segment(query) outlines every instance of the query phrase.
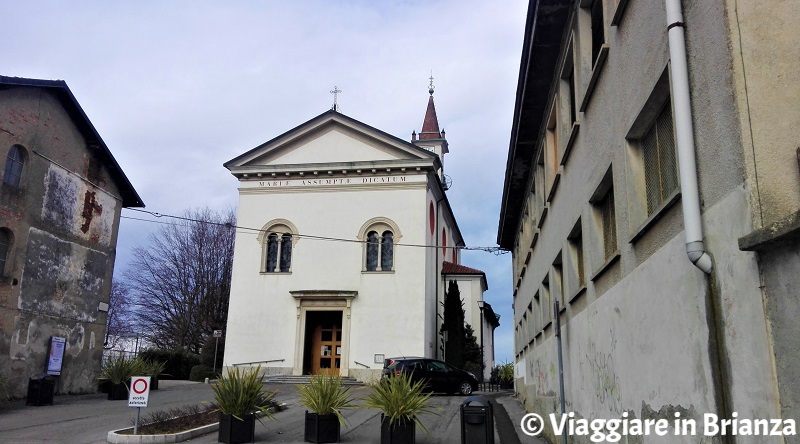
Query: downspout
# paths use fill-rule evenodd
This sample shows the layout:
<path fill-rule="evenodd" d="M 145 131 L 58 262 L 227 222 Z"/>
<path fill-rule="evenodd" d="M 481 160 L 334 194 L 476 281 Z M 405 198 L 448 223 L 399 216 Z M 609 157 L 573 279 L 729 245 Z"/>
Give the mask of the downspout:
<path fill-rule="evenodd" d="M 681 0 L 665 0 L 668 29 L 668 36 L 671 65 L 671 81 L 679 168 L 687 254 L 692 263 L 706 274 L 710 274 L 713 268 L 713 262 L 704 245 L 695 154 L 687 61 Z"/>

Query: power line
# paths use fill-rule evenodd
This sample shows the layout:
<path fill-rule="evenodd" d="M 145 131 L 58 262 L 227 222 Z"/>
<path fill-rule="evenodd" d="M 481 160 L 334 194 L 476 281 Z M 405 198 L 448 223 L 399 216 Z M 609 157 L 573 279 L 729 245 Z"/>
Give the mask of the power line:
<path fill-rule="evenodd" d="M 240 233 L 246 233 L 253 232 L 252 234 L 263 232 L 263 230 L 259 228 L 246 227 L 238 225 L 234 225 L 228 222 L 223 223 L 190 218 L 190 217 L 172 215 L 136 208 L 124 208 L 127 210 L 145 213 L 158 218 L 167 218 L 196 223 L 200 223 L 226 227 L 235 229 Z M 496 255 L 506 254 L 510 251 L 499 247 L 469 246 L 462 246 L 444 247 L 436 245 L 428 245 L 396 243 L 395 246 L 423 248 L 455 248 L 466 251 L 482 251 L 492 253 Z M 298 238 L 324 241 L 337 242 L 358 243 L 363 244 L 367 241 L 306 234 L 295 234 Z M 129 216 L 121 216 L 121 218 L 165 225 L 179 225 L 181 224 L 170 222 L 138 218 Z"/>

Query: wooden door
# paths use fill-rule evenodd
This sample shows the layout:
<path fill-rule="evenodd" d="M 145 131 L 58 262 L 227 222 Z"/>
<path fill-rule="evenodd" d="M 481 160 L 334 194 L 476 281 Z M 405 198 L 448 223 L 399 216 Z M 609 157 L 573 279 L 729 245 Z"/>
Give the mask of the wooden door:
<path fill-rule="evenodd" d="M 341 326 L 335 323 L 323 322 L 315 326 L 312 338 L 312 351 L 311 374 L 333 374 L 338 375 L 341 364 L 341 347 L 342 333 Z"/>

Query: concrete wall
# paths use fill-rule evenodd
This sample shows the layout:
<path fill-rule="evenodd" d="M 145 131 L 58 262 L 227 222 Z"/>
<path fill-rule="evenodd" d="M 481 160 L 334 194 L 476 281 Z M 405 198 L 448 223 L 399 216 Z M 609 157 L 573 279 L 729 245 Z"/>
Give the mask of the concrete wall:
<path fill-rule="evenodd" d="M 45 372 L 51 336 L 65 337 L 67 341 L 62 372 L 55 390 L 62 393 L 82 393 L 94 391 L 102 355 L 105 327 L 105 312 L 98 312 L 98 303 L 108 301 L 112 276 L 121 203 L 118 190 L 106 170 L 87 149 L 85 140 L 57 99 L 44 90 L 29 87 L 0 91 L 0 170 L 5 166 L 7 150 L 16 143 L 25 149 L 25 162 L 21 187 L 16 189 L 4 183 L 0 191 L 0 227 L 5 227 L 13 233 L 13 242 L 6 272 L 0 279 L 0 370 L 7 379 L 12 396 L 24 396 L 29 376 Z"/>
<path fill-rule="evenodd" d="M 740 106 L 736 93 L 726 5 L 718 2 L 684 2 L 684 10 L 698 173 L 706 244 L 716 264 L 713 273 L 707 277 L 687 260 L 684 244 L 681 195 L 651 216 L 642 212 L 641 166 L 633 133 L 650 112 L 659 110 L 669 92 L 669 59 L 664 2 L 628 2 L 618 26 L 609 25 L 618 2 L 605 2 L 607 60 L 594 70 L 585 64 L 586 11 L 576 10 L 576 33 L 566 33 L 562 48 L 564 58 L 570 40 L 577 69 L 577 103 L 587 103 L 575 135 L 566 128 L 561 136 L 574 136 L 568 158 L 558 157 L 559 181 L 554 191 L 547 190 L 547 215 L 528 195 L 509 198 L 532 200 L 514 252 L 514 308 L 517 387 L 528 409 L 545 414 L 559 411 L 558 367 L 552 322 L 552 298 L 561 297 L 567 410 L 585 418 L 620 418 L 624 411 L 635 418 L 673 418 L 676 411 L 699 420 L 705 412 L 738 413 L 741 418 L 773 418 L 778 416 L 775 382 L 755 254 L 738 251 L 737 239 L 752 230 L 751 195 L 742 140 Z M 608 176 L 614 193 L 618 251 L 607 260 L 602 248 L 603 230 L 591 200 Z M 581 221 L 586 281 L 585 289 L 570 277 L 557 292 L 554 278 L 560 268 L 569 277 L 573 266 L 567 259 L 571 248 L 568 239 L 577 222 Z M 564 87 L 553 87 L 549 105 L 564 119 Z M 699 442 L 697 437 L 674 437 L 668 442 Z M 559 154 L 565 152 L 568 137 L 560 137 Z M 740 437 L 736 442 L 778 442 Z M 591 76 L 597 79 L 593 91 L 587 89 Z"/>

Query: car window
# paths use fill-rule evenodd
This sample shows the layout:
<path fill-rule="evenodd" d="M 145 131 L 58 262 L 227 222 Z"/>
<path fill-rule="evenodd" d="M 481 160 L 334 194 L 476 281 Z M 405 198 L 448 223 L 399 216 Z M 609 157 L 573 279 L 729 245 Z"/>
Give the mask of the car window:
<path fill-rule="evenodd" d="M 447 372 L 448 370 L 447 365 L 441 362 L 437 361 L 430 361 L 427 363 L 427 367 L 429 371 L 438 372 Z"/>

